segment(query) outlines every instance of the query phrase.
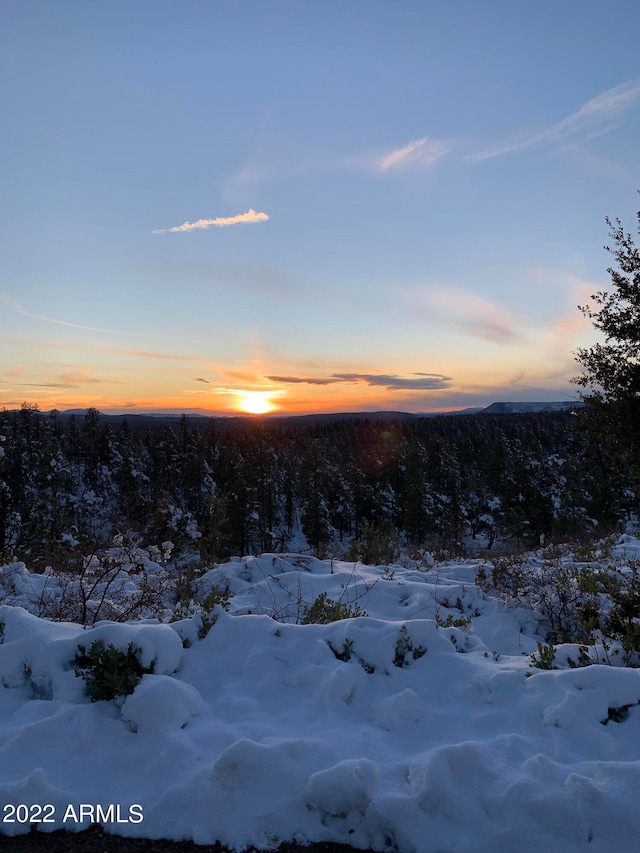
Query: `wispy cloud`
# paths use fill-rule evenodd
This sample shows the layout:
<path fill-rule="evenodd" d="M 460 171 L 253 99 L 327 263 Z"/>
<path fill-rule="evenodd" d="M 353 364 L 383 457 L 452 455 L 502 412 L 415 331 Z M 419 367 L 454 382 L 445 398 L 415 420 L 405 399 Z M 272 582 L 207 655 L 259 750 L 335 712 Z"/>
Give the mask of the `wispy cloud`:
<path fill-rule="evenodd" d="M 635 79 L 608 90 L 585 103 L 579 110 L 557 123 L 537 133 L 509 143 L 503 143 L 485 151 L 470 155 L 466 158 L 473 161 L 481 161 L 540 145 L 573 142 L 610 130 L 616 118 L 632 107 L 640 97 L 640 79 Z"/>
<path fill-rule="evenodd" d="M 199 378 L 197 377 L 192 380 L 195 382 L 207 384 L 210 384 L 209 380 L 203 378 Z"/>
<path fill-rule="evenodd" d="M 275 383 L 292 384 L 327 385 L 337 383 L 362 383 L 372 386 L 383 387 L 388 390 L 422 391 L 427 390 L 439 390 L 451 387 L 452 378 L 441 374 L 416 372 L 406 376 L 400 376 L 396 374 L 378 374 L 340 373 L 332 374 L 328 377 L 270 376 L 265 377 Z"/>
<path fill-rule="evenodd" d="M 112 334 L 133 334 L 112 329 L 98 327 L 70 322 L 38 314 L 25 310 L 19 302 L 2 294 L 2 300 L 7 303 L 18 313 L 24 316 L 61 326 L 97 332 Z"/>
<path fill-rule="evenodd" d="M 127 384 L 126 382 L 99 377 L 91 375 L 87 369 L 78 369 L 65 372 L 56 376 L 56 379 L 63 383 L 70 383 L 69 387 L 76 387 L 83 384 L 113 384 L 118 385 Z"/>
<path fill-rule="evenodd" d="M 398 169 L 404 169 L 414 166 L 431 167 L 451 150 L 451 143 L 443 140 L 435 140 L 425 137 L 412 141 L 403 147 L 391 150 L 378 158 L 376 163 L 378 170 L 382 173 Z"/>
<path fill-rule="evenodd" d="M 334 175 L 346 172 L 366 172 L 377 175 L 414 169 L 427 169 L 433 167 L 437 162 L 451 151 L 454 145 L 453 141 L 433 139 L 425 136 L 401 147 L 388 150 L 375 150 L 350 156 L 332 156 L 325 154 L 315 157 L 313 153 L 299 152 L 297 158 L 283 159 L 281 154 L 274 155 L 273 163 L 250 163 L 243 167 L 230 181 L 231 185 L 244 186 L 251 186 L 263 183 L 295 179 L 303 176 Z M 170 230 L 191 230 L 182 226 Z"/>
<path fill-rule="evenodd" d="M 56 381 L 44 382 L 20 382 L 14 383 L 16 387 L 46 388 L 67 389 L 75 389 L 85 384 L 94 385 L 106 384 L 113 385 L 123 385 L 127 383 L 121 381 L 98 377 L 91 375 L 87 369 L 79 369 L 58 374 L 53 377 Z M 35 378 L 40 378 L 41 374 L 37 374 Z"/>
<path fill-rule="evenodd" d="M 49 350 L 61 352 L 98 353 L 112 354 L 147 359 L 204 363 L 210 360 L 207 356 L 197 356 L 120 347 L 104 347 L 93 345 L 78 345 L 67 343 L 62 344 L 0 335 L 0 343 L 21 346 L 29 345 L 40 350 Z M 8 374 L 6 370 L 3 375 L 23 375 L 21 374 Z"/>
<path fill-rule="evenodd" d="M 200 219 L 194 222 L 185 222 L 181 225 L 163 229 L 155 229 L 151 233 L 158 234 L 165 233 L 188 232 L 205 229 L 212 227 L 226 227 L 238 224 L 256 223 L 270 220 L 269 215 L 263 212 L 257 212 L 251 207 L 247 212 L 229 217 L 220 217 L 209 219 Z"/>
<path fill-rule="evenodd" d="M 67 383 L 18 383 L 19 387 L 51 388 L 64 389 L 70 389 L 76 387 L 75 385 Z"/>
<path fill-rule="evenodd" d="M 514 344 L 522 340 L 522 336 L 516 329 L 516 320 L 507 310 L 496 305 L 469 290 L 463 288 L 448 286 L 450 287 L 436 289 L 426 294 L 417 294 L 417 301 L 427 306 L 431 312 L 434 308 L 453 325 L 472 337 L 502 345 Z M 416 301 L 415 295 L 412 301 Z"/>
<path fill-rule="evenodd" d="M 139 358 L 174 361 L 203 362 L 208 359 L 202 357 L 168 353 L 164 353 L 144 350 L 120 348 L 105 348 L 99 351 Z"/>

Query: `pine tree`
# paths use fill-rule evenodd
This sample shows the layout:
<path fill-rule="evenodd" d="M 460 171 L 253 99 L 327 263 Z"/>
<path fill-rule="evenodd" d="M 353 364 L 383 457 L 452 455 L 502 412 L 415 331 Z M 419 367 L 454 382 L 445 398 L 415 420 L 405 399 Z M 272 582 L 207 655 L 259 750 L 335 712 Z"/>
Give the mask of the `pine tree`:
<path fill-rule="evenodd" d="M 626 403 L 640 395 L 640 250 L 635 246 L 631 233 L 625 233 L 619 219 L 613 223 L 607 218 L 611 236 L 614 242 L 614 248 L 604 247 L 615 257 L 618 268 L 609 267 L 608 272 L 611 278 L 612 290 L 598 292 L 591 297 L 597 308 L 588 305 L 579 307 L 583 314 L 593 321 L 594 327 L 605 334 L 605 342 L 579 349 L 576 354 L 578 362 L 584 367 L 584 373 L 574 381 L 590 391 L 590 395 L 602 401 L 616 403 L 622 401 Z M 640 211 L 637 215 L 640 230 Z"/>
<path fill-rule="evenodd" d="M 590 347 L 577 349 L 576 360 L 583 366 L 583 373 L 573 381 L 587 391 L 583 396 L 594 431 L 606 444 L 606 451 L 612 460 L 632 470 L 640 482 L 640 252 L 631 234 L 625 232 L 619 219 L 613 222 L 607 218 L 613 247 L 605 246 L 606 250 L 615 258 L 616 266 L 608 269 L 611 280 L 611 289 L 592 294 L 593 305 L 580 306 L 582 313 L 593 321 L 594 328 L 603 333 L 605 340 Z M 640 211 L 637 215 L 640 231 Z"/>

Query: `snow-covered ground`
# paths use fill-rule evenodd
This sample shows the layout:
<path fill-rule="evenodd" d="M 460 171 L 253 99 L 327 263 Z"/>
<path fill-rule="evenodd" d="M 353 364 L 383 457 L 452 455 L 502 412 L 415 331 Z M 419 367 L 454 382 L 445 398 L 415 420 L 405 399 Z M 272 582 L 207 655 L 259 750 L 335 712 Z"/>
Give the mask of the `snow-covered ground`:
<path fill-rule="evenodd" d="M 640 850 L 640 671 L 600 665 L 545 671 L 531 667 L 531 657 L 545 633 L 539 616 L 529 610 L 508 607 L 487 596 L 474 584 L 479 561 L 417 566 L 370 567 L 293 555 L 265 555 L 234 560 L 208 572 L 199 582 L 203 596 L 212 585 L 229 590 L 229 612 L 217 606 L 208 622 L 199 614 L 176 621 L 101 622 L 92 627 L 46 621 L 28 610 L 38 580 L 19 566 L 3 575 L 4 589 L 13 589 L 12 605 L 0 606 L 0 832 L 11 835 L 29 831 L 28 818 L 39 817 L 39 830 L 80 829 L 97 816 L 113 834 L 220 842 L 238 851 L 249 844 L 267 850 L 284 840 L 345 842 L 357 847 L 406 853 L 594 851 L 624 853 Z M 73 664 L 81 644 L 87 651 L 96 639 L 126 652 L 132 643 L 143 667 L 152 668 L 125 699 L 91 702 Z M 301 624 L 309 606 L 323 592 L 333 600 L 368 614 L 328 624 Z M 637 556 L 640 543 L 626 536 L 620 555 Z M 567 646 L 557 660 L 565 660 L 574 651 Z"/>

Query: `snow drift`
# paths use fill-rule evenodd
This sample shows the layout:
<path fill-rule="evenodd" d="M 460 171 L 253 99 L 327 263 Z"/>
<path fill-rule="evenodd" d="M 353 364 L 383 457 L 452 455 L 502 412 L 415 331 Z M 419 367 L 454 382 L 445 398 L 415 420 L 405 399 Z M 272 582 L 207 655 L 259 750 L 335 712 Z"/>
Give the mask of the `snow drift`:
<path fill-rule="evenodd" d="M 217 606 L 207 626 L 200 615 L 165 624 L 151 620 L 118 624 L 104 621 L 91 628 L 42 620 L 22 606 L 0 606 L 0 800 L 4 807 L 0 832 L 11 835 L 30 831 L 12 806 L 48 805 L 53 821 L 38 823 L 39 831 L 85 828 L 96 810 L 80 819 L 79 804 L 100 805 L 106 831 L 122 835 L 222 843 L 238 851 L 249 845 L 268 850 L 284 840 L 345 842 L 356 847 L 415 853 L 434 851 L 633 851 L 640 845 L 640 673 L 636 670 L 598 665 L 549 671 L 530 668 L 530 654 L 536 651 L 540 618 L 530 611 L 505 606 L 487 597 L 474 583 L 477 562 L 467 561 L 425 568 L 369 567 L 290 555 L 266 555 L 232 561 L 202 576 L 203 589 L 224 582 L 232 595 L 229 613 Z M 123 651 L 132 646 L 148 669 L 131 694 L 116 700 L 91 702 L 75 669 L 79 646 L 89 648 L 96 639 Z M 301 605 L 323 593 L 348 604 L 356 602 L 368 615 L 327 624 L 299 624 Z"/>

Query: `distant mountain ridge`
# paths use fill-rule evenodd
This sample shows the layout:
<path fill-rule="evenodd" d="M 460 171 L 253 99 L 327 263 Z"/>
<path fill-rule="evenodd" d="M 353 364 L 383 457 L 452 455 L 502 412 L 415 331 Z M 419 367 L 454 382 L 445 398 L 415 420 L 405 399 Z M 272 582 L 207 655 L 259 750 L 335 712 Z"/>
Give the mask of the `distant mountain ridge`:
<path fill-rule="evenodd" d="M 426 412 L 414 413 L 384 410 L 380 411 L 321 413 L 294 415 L 279 414 L 257 415 L 239 414 L 234 416 L 208 415 L 189 412 L 186 416 L 189 420 L 203 425 L 212 420 L 222 426 L 231 427 L 236 424 L 257 421 L 267 421 L 271 424 L 285 426 L 323 424 L 332 423 L 342 420 L 411 420 L 441 416 L 522 414 L 566 411 L 584 406 L 583 401 L 529 402 L 515 402 L 504 401 L 493 403 L 487 407 L 473 407 L 443 412 Z M 167 421 L 176 422 L 183 416 L 175 413 L 132 413 L 112 414 L 101 413 L 102 417 L 113 423 L 122 423 L 125 419 L 132 424 L 153 426 Z M 84 416 L 88 409 L 73 409 L 59 412 L 61 417 Z"/>
<path fill-rule="evenodd" d="M 482 414 L 501 414 L 505 413 L 512 414 L 521 413 L 562 411 L 584 406 L 583 401 L 563 401 L 561 402 L 496 402 L 481 411 Z"/>

